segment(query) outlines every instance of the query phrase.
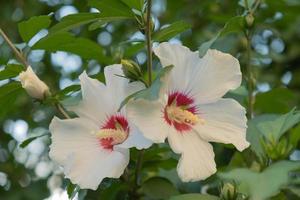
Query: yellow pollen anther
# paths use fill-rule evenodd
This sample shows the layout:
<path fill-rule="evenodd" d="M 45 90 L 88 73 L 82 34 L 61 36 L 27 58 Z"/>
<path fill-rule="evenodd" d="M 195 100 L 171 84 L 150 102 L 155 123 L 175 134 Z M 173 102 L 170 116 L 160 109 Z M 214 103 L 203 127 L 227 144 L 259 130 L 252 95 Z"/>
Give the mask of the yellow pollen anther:
<path fill-rule="evenodd" d="M 191 112 L 187 110 L 180 107 L 171 105 L 166 108 L 166 110 L 168 117 L 171 121 L 174 121 L 178 123 L 183 123 L 187 124 L 194 125 L 199 122 L 199 123 L 203 124 L 204 123 L 204 119 L 199 118 L 196 114 L 194 114 Z"/>
<path fill-rule="evenodd" d="M 98 139 L 102 139 L 111 138 L 113 139 L 112 145 L 119 144 L 123 142 L 127 139 L 128 135 L 127 132 L 124 131 L 119 129 L 101 129 L 100 131 L 95 133 Z"/>

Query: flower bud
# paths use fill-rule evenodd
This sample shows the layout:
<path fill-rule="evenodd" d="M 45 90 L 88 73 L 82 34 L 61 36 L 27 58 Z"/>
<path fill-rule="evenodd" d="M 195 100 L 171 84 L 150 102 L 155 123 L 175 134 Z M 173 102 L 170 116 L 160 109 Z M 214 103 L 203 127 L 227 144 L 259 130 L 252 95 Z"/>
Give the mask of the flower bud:
<path fill-rule="evenodd" d="M 236 200 L 238 195 L 235 185 L 231 183 L 225 183 L 221 189 L 221 199 L 226 200 Z"/>
<path fill-rule="evenodd" d="M 38 99 L 44 99 L 45 95 L 49 93 L 49 89 L 47 85 L 36 76 L 38 75 L 35 74 L 30 66 L 29 65 L 27 69 L 25 72 L 21 72 L 19 75 L 19 78 L 21 82 L 22 86 L 31 97 Z"/>
<path fill-rule="evenodd" d="M 250 27 L 253 25 L 255 19 L 252 13 L 248 13 L 245 18 L 247 26 Z"/>
<path fill-rule="evenodd" d="M 121 62 L 124 75 L 132 81 L 136 81 L 141 79 L 142 75 L 141 69 L 140 69 L 139 65 L 135 62 L 131 60 L 126 60 L 122 59 Z"/>

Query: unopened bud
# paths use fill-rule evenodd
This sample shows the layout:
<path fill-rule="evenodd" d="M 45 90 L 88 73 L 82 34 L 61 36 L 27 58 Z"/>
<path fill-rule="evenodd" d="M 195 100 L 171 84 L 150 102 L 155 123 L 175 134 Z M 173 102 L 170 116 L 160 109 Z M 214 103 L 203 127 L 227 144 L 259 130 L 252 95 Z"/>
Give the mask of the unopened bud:
<path fill-rule="evenodd" d="M 25 72 L 21 72 L 19 75 L 19 78 L 21 82 L 22 86 L 31 97 L 42 100 L 46 95 L 50 94 L 49 88 L 48 87 L 44 82 L 39 79 L 30 66 L 29 65 L 27 69 Z"/>
<path fill-rule="evenodd" d="M 231 183 L 225 183 L 221 189 L 221 199 L 226 200 L 236 200 L 238 195 L 235 185 Z"/>
<path fill-rule="evenodd" d="M 132 81 L 135 81 L 140 80 L 141 76 L 142 78 L 142 73 L 140 68 L 138 64 L 135 62 L 131 60 L 126 60 L 122 59 L 121 62 L 124 75 Z"/>
<path fill-rule="evenodd" d="M 245 18 L 247 26 L 250 27 L 253 25 L 255 19 L 252 13 L 248 13 Z"/>

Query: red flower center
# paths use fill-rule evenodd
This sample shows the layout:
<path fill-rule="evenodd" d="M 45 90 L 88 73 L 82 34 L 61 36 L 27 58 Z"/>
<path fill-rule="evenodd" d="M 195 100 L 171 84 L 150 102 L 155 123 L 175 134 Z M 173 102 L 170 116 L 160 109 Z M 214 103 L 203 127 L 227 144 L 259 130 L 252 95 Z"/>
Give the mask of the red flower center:
<path fill-rule="evenodd" d="M 170 126 L 174 126 L 175 129 L 180 132 L 190 131 L 192 128 L 192 126 L 196 124 L 200 120 L 198 116 L 197 115 L 197 109 L 195 105 L 194 104 L 194 99 L 186 94 L 179 92 L 173 92 L 168 95 L 168 101 L 163 111 L 165 120 Z"/>
<path fill-rule="evenodd" d="M 123 143 L 127 138 L 129 134 L 129 125 L 127 120 L 124 116 L 117 114 L 119 115 L 114 115 L 110 116 L 101 128 L 99 132 L 97 133 L 96 134 L 98 138 L 100 145 L 105 149 L 112 151 L 114 146 L 115 145 Z"/>

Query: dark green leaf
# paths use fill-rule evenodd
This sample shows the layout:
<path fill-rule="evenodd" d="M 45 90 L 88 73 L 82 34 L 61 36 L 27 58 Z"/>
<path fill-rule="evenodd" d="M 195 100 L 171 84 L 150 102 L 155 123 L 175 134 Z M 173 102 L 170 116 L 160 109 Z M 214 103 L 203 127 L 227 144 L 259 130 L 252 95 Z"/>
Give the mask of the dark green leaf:
<path fill-rule="evenodd" d="M 20 95 L 24 95 L 24 91 L 19 82 L 11 82 L 9 83 L 4 85 L 0 87 L 0 105 L 4 105 L 6 106 L 2 106 L 0 110 L 0 116 L 2 116 L 6 114 L 9 111 L 13 109 L 13 105 Z"/>
<path fill-rule="evenodd" d="M 205 194 L 183 194 L 185 195 L 181 195 L 175 196 L 170 198 L 169 200 L 220 200 L 220 198 L 219 197 Z"/>
<path fill-rule="evenodd" d="M 144 182 L 142 185 L 141 189 L 140 189 L 142 193 L 146 195 L 148 199 L 166 199 L 174 195 L 180 194 L 179 193 L 172 183 L 167 179 L 166 178 L 158 177 L 152 177 Z"/>
<path fill-rule="evenodd" d="M 50 134 L 41 134 L 43 135 L 36 136 L 29 138 L 24 141 L 19 145 L 21 148 L 25 148 L 27 146 L 33 141 L 38 138 L 48 135 Z"/>
<path fill-rule="evenodd" d="M 65 51 L 80 55 L 82 57 L 86 59 L 95 59 L 100 61 L 104 63 L 108 63 L 108 59 L 104 54 L 102 47 L 96 43 L 88 39 L 84 38 L 78 38 L 74 37 L 71 33 L 65 32 L 60 32 L 58 33 L 52 34 L 42 39 L 36 43 L 33 47 L 33 49 L 43 49 L 51 52 L 60 51 Z"/>
<path fill-rule="evenodd" d="M 65 98 L 67 94 L 68 95 L 70 93 L 72 93 L 80 90 L 80 85 L 73 85 L 69 86 L 58 92 L 57 95 L 60 100 Z"/>
<path fill-rule="evenodd" d="M 173 67 L 172 65 L 162 68 L 161 70 L 158 74 L 156 78 L 150 87 L 139 91 L 125 98 L 125 100 L 123 100 L 120 106 L 119 110 L 125 105 L 127 104 L 129 100 L 134 99 L 134 100 L 142 98 L 145 99 L 152 101 L 153 101 L 159 98 L 159 93 L 163 83 L 163 79 L 165 79 L 168 75 Z"/>
<path fill-rule="evenodd" d="M 26 21 L 24 21 L 18 24 L 18 26 L 19 32 L 22 38 L 25 42 L 29 42 L 32 37 L 36 34 L 42 29 L 48 28 L 51 23 L 51 16 L 43 15 L 41 16 L 37 16 L 33 17 Z"/>
<path fill-rule="evenodd" d="M 206 54 L 207 51 L 219 37 L 225 36 L 225 35 L 233 32 L 237 32 L 241 31 L 244 25 L 244 17 L 242 16 L 238 16 L 231 18 L 219 32 L 213 38 L 206 42 L 202 44 L 199 48 L 199 56 L 202 57 Z"/>
<path fill-rule="evenodd" d="M 102 1 L 96 0 L 89 0 L 88 2 L 89 6 L 97 8 L 100 12 L 102 17 L 108 17 L 120 19 L 132 18 L 134 17 L 133 13 L 129 7 L 120 0 L 100 0 Z"/>
<path fill-rule="evenodd" d="M 242 168 L 234 169 L 228 172 L 224 173 L 217 174 L 223 179 L 235 180 L 238 184 L 238 191 L 242 193 L 250 196 L 250 200 L 263 200 L 268 199 L 273 196 L 279 193 L 281 187 L 288 185 L 290 179 L 289 172 L 300 168 L 300 162 L 282 161 L 273 164 L 263 171 L 259 173 L 260 172 L 255 172 L 250 170 L 246 168 Z"/>
<path fill-rule="evenodd" d="M 72 200 L 78 192 L 80 190 L 79 186 L 76 185 L 71 183 L 70 181 L 69 184 L 67 186 L 67 193 L 70 200 Z"/>
<path fill-rule="evenodd" d="M 286 88 L 277 88 L 264 93 L 258 93 L 256 96 L 255 105 L 254 103 L 255 110 L 259 110 L 263 113 L 285 113 L 289 111 L 292 107 L 296 106 L 297 103 L 295 99 L 295 93 Z"/>
<path fill-rule="evenodd" d="M 9 83 L 4 85 L 0 87 L 0 99 L 2 98 L 6 98 L 8 96 L 12 93 L 14 93 L 14 92 L 19 90 L 20 88 L 21 90 L 21 84 L 18 82 L 11 82 Z"/>
<path fill-rule="evenodd" d="M 142 10 L 144 4 L 144 0 L 122 0 L 122 2 L 129 6 L 131 8 L 135 9 L 139 11 L 143 11 Z"/>
<path fill-rule="evenodd" d="M 62 20 L 51 28 L 50 30 L 50 34 L 52 34 L 61 31 L 66 31 L 75 28 L 79 26 L 93 22 L 98 20 L 102 18 L 101 17 L 100 13 L 77 13 L 79 14 L 74 14 L 68 15 L 62 18 Z"/>
<path fill-rule="evenodd" d="M 249 7 L 251 9 L 256 0 L 248 0 L 247 2 L 247 6 L 245 3 L 247 1 L 244 0 L 239 0 L 239 3 L 238 4 L 243 7 L 245 8 Z"/>
<path fill-rule="evenodd" d="M 3 69 L 5 70 L 0 71 L 0 80 L 2 80 L 12 78 L 18 76 L 20 72 L 24 69 L 23 66 L 15 64 L 9 64 Z"/>
<path fill-rule="evenodd" d="M 162 29 L 156 32 L 153 36 L 153 40 L 157 41 L 159 42 L 168 40 L 181 33 L 191 28 L 190 24 L 186 23 L 188 22 L 181 21 L 177 21 Z"/>

